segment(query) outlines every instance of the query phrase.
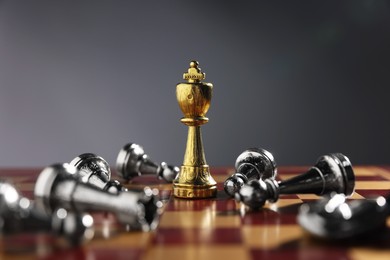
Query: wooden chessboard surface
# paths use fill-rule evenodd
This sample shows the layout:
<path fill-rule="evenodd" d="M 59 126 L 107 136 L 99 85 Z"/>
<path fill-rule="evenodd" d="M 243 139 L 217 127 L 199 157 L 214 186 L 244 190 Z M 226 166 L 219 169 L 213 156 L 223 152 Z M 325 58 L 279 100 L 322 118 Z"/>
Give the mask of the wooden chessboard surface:
<path fill-rule="evenodd" d="M 223 181 L 234 172 L 232 168 L 212 168 L 212 175 L 218 183 L 218 195 L 215 199 L 195 200 L 176 199 L 171 196 L 172 184 L 166 184 L 151 177 L 141 177 L 126 184 L 122 179 L 117 179 L 130 188 L 147 186 L 159 188 L 164 207 L 158 228 L 151 232 L 126 231 L 124 227 L 118 223 L 113 215 L 94 212 L 95 224 L 95 236 L 93 240 L 78 247 L 70 247 L 52 235 L 44 234 L 26 234 L 0 238 L 0 259 L 24 259 L 28 258 L 51 259 L 152 259 L 241 259 L 390 259 L 390 217 L 385 230 L 363 238 L 344 241 L 326 241 L 314 238 L 303 231 L 296 221 L 299 205 L 319 198 L 314 195 L 284 195 L 274 204 L 267 204 L 265 208 L 257 212 L 249 212 L 241 205 L 225 195 L 223 188 Z M 356 188 L 352 199 L 363 199 L 370 196 L 385 195 L 390 193 L 390 167 L 368 166 L 354 166 L 356 177 Z M 32 198 L 35 180 L 41 169 L 0 169 L 0 178 L 10 181 L 27 197 Z M 309 167 L 279 167 L 278 172 L 279 179 L 286 179 L 306 171 Z M 114 172 L 112 178 L 117 178 Z"/>

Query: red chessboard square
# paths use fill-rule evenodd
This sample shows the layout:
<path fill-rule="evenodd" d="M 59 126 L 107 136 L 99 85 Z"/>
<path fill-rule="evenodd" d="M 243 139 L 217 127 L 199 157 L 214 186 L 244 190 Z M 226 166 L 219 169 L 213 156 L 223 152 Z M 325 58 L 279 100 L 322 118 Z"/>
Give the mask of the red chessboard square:
<path fill-rule="evenodd" d="M 219 191 L 223 191 L 224 189 L 224 182 L 218 182 L 217 185 L 217 190 Z"/>
<path fill-rule="evenodd" d="M 230 198 L 232 199 L 220 200 L 216 201 L 216 208 L 217 212 L 219 212 L 228 213 L 226 214 L 237 212 L 238 205 L 239 203 L 234 200 L 236 199 Z"/>
<path fill-rule="evenodd" d="M 165 208 L 165 211 L 202 211 L 211 208 L 215 205 L 216 201 L 217 200 L 211 199 L 191 200 L 176 198 L 172 196 Z"/>
<path fill-rule="evenodd" d="M 21 195 L 25 197 L 30 199 L 34 199 L 34 191 L 32 190 L 27 191 L 23 190 L 20 190 Z"/>
<path fill-rule="evenodd" d="M 348 251 L 342 248 L 316 247 L 303 247 L 299 245 L 299 241 L 295 241 L 290 244 L 284 245 L 276 249 L 270 250 L 254 249 L 250 250 L 251 255 L 252 259 L 272 259 L 274 260 L 281 259 L 285 260 L 286 259 L 290 260 L 299 259 L 327 260 L 332 259 L 349 260 Z"/>
<path fill-rule="evenodd" d="M 380 196 L 384 196 L 384 197 L 390 194 L 390 190 L 356 190 L 355 192 L 364 197 L 365 198 L 374 198 Z"/>
<path fill-rule="evenodd" d="M 91 250 L 84 253 L 86 253 L 83 257 L 83 255 L 72 257 L 73 256 L 66 257 L 66 255 L 63 256 L 59 255 L 52 259 L 92 259 L 96 260 L 117 259 L 132 259 L 136 260 L 141 259 L 141 257 L 144 251 L 144 249 L 132 247 L 127 247 L 129 248 L 94 248 Z"/>
<path fill-rule="evenodd" d="M 169 200 L 171 196 L 172 192 L 172 190 L 159 190 L 159 198 L 164 201 Z"/>
<path fill-rule="evenodd" d="M 284 207 L 279 209 L 278 212 L 265 208 L 261 209 L 258 211 L 248 211 L 241 219 L 242 224 L 247 225 L 273 225 L 292 224 L 296 224 L 296 216 L 298 211 L 298 207 L 300 204 L 296 204 Z"/>
<path fill-rule="evenodd" d="M 229 168 L 225 167 L 212 167 L 211 172 L 211 173 L 213 176 L 216 175 L 222 175 L 229 176 L 235 172 L 233 167 Z"/>
<path fill-rule="evenodd" d="M 294 175 L 304 173 L 310 169 L 312 167 L 310 166 L 279 166 L 278 169 L 278 176 L 281 175 L 289 175 L 293 174 Z"/>
<path fill-rule="evenodd" d="M 243 242 L 240 229 L 238 228 L 189 228 L 185 229 L 175 228 L 159 228 L 158 231 L 152 240 L 152 243 L 157 244 L 172 244 L 176 245 L 185 244 L 240 244 Z"/>
<path fill-rule="evenodd" d="M 0 176 L 2 177 L 7 176 L 12 178 L 21 176 L 26 177 L 30 176 L 34 178 L 34 179 L 38 176 L 42 169 L 40 168 L 1 168 L 0 171 Z"/>
<path fill-rule="evenodd" d="M 229 197 L 224 191 L 219 190 L 216 198 L 191 200 L 185 199 L 176 198 L 172 196 L 166 206 L 164 211 L 201 211 L 209 209 L 216 209 L 217 211 L 236 210 L 236 203 L 234 199 Z"/>
<path fill-rule="evenodd" d="M 389 180 L 380 175 L 374 175 L 372 176 L 355 176 L 357 182 L 358 181 L 387 181 Z"/>
<path fill-rule="evenodd" d="M 95 256 L 95 253 L 87 252 L 82 248 L 80 247 L 73 247 L 75 248 L 63 249 L 61 250 L 57 249 L 52 252 L 44 252 L 47 253 L 39 257 L 39 259 L 49 260 L 53 259 L 87 259 L 93 255 L 93 259 L 104 259 Z"/>

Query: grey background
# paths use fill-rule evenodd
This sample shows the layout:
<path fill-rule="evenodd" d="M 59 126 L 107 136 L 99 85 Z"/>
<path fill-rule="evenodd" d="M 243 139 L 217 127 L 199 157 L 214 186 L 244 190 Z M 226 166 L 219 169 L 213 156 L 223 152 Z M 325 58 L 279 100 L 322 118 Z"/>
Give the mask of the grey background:
<path fill-rule="evenodd" d="M 390 144 L 389 103 L 390 69 L 390 6 L 389 1 L 173 1 L 0 1 L 0 166 L 44 166 L 57 162 L 65 162 L 84 152 L 95 152 L 113 164 L 120 148 L 129 141 L 141 144 L 153 159 L 178 164 L 182 162 L 187 132 L 187 128 L 179 121 L 182 116 L 175 97 L 175 87 L 188 67 L 190 60 L 197 59 L 207 76 L 206 81 L 214 84 L 214 94 L 209 114 L 210 122 L 203 127 L 203 137 L 208 164 L 213 166 L 232 165 L 240 152 L 249 147 L 263 147 L 273 153 L 279 165 L 312 164 L 320 155 L 330 152 L 342 152 L 349 156 L 353 164 L 390 164 L 389 149 Z"/>

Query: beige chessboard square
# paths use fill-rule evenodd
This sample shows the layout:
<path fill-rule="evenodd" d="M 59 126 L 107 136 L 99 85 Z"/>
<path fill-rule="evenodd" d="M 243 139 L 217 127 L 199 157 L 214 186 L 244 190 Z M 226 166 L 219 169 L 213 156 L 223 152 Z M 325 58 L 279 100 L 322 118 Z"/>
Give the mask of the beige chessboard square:
<path fill-rule="evenodd" d="M 359 190 L 377 190 L 375 189 L 382 190 L 390 190 L 390 181 L 358 181 L 357 183 L 356 181 L 355 189 Z"/>
<path fill-rule="evenodd" d="M 377 171 L 375 167 L 369 167 L 365 166 L 365 167 L 358 166 L 354 166 L 353 168 L 356 176 L 375 176 L 377 175 Z"/>
<path fill-rule="evenodd" d="M 141 259 L 144 260 L 165 260 L 176 259 L 191 260 L 222 259 L 226 259 L 247 260 L 251 259 L 249 252 L 246 248 L 241 245 L 216 245 L 214 244 L 209 246 L 205 245 L 186 245 L 182 246 L 178 245 L 170 246 L 165 245 L 163 246 L 155 246 L 149 249 Z"/>
<path fill-rule="evenodd" d="M 320 196 L 318 196 L 314 194 L 297 194 L 298 197 L 303 200 L 317 200 L 323 198 Z M 355 192 L 348 198 L 353 199 L 363 199 L 365 198 L 356 192 Z"/>
<path fill-rule="evenodd" d="M 356 247 L 349 250 L 348 254 L 350 257 L 350 259 L 357 260 L 366 260 L 370 259 L 381 260 L 389 260 L 390 251 L 390 247 L 389 249 L 382 250 L 384 249 L 378 250 L 377 248 L 361 247 Z"/>
<path fill-rule="evenodd" d="M 104 248 L 109 249 L 134 247 L 137 248 L 146 248 L 150 243 L 151 238 L 154 236 L 154 232 L 121 232 L 123 233 L 114 234 L 108 238 L 104 238 L 94 239 L 85 246 L 88 248 Z"/>
<path fill-rule="evenodd" d="M 292 174 L 278 174 L 278 175 L 277 177 L 281 180 L 286 180 L 297 176 L 302 174 L 303 172 L 302 173 Z"/>
<path fill-rule="evenodd" d="M 390 180 L 390 170 L 388 170 L 378 167 L 371 167 L 374 168 L 375 171 L 377 175 L 379 175 L 386 179 Z"/>

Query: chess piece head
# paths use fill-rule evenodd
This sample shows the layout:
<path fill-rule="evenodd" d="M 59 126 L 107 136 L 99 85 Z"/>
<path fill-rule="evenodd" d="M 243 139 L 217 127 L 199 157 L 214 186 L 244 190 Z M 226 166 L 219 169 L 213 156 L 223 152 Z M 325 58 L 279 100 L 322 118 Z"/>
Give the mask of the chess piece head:
<path fill-rule="evenodd" d="M 273 179 L 276 177 L 277 171 L 276 163 L 272 154 L 268 151 L 264 149 L 258 148 L 250 148 L 239 155 L 236 160 L 235 165 L 236 173 L 229 177 L 224 183 L 224 187 L 225 191 L 228 195 L 233 196 L 246 183 L 250 180 L 255 179 L 257 180 L 262 179 Z"/>
<path fill-rule="evenodd" d="M 311 203 L 303 204 L 300 208 L 297 218 L 298 223 L 308 232 L 315 236 L 328 239 L 345 239 L 363 235 L 381 229 L 386 226 L 386 221 L 390 213 L 389 198 L 386 200 L 383 196 L 373 199 L 346 201 L 346 196 L 343 194 L 332 194 L 331 196 L 322 200 Z"/>
<path fill-rule="evenodd" d="M 135 177 L 143 175 L 147 175 L 154 174 L 159 178 L 164 180 L 167 182 L 172 182 L 178 173 L 180 169 L 178 167 L 169 165 L 163 162 L 158 165 L 151 160 L 145 152 L 142 146 L 134 143 L 128 143 L 121 149 L 118 155 L 116 164 L 116 168 L 119 175 L 125 179 L 130 180 Z"/>
<path fill-rule="evenodd" d="M 73 159 L 70 163 L 72 165 L 78 170 L 80 175 L 81 175 L 84 182 L 88 182 L 88 180 L 92 175 L 95 176 L 99 179 L 104 182 L 108 182 L 111 178 L 111 171 L 108 163 L 101 157 L 95 154 L 91 153 L 84 153 Z"/>
<path fill-rule="evenodd" d="M 171 183 L 176 177 L 179 173 L 180 170 L 179 167 L 171 165 L 166 164 L 168 163 L 162 162 L 161 162 L 159 167 L 157 171 L 158 173 L 159 178 L 164 180 L 167 182 Z"/>
<path fill-rule="evenodd" d="M 277 169 L 275 160 L 272 154 L 268 151 L 264 149 L 260 148 L 250 148 L 242 153 L 238 156 L 235 163 L 235 167 L 237 172 L 242 172 L 246 173 L 253 170 L 252 174 L 255 175 L 256 179 L 266 179 L 275 178 L 277 173 Z"/>
<path fill-rule="evenodd" d="M 226 193 L 227 194 L 232 197 L 233 196 L 241 189 L 241 187 L 245 185 L 248 181 L 247 177 L 244 175 L 240 173 L 235 173 L 234 176 L 231 176 L 226 179 L 224 183 L 224 189 Z"/>
<path fill-rule="evenodd" d="M 235 195 L 235 199 L 240 202 L 244 203 L 247 206 L 253 210 L 256 210 L 262 207 L 263 207 L 269 196 L 268 195 L 267 186 L 266 182 L 260 179 L 258 180 L 252 180 L 250 181 L 246 184 L 241 187 Z"/>
<path fill-rule="evenodd" d="M 342 194 L 349 196 L 354 192 L 355 182 L 355 177 L 351 162 L 348 157 L 340 153 L 332 153 L 327 155 L 321 156 L 317 161 L 314 167 L 320 171 L 325 181 L 322 191 L 316 192 L 318 195 L 327 194 L 334 192 Z"/>
<path fill-rule="evenodd" d="M 84 153 L 73 159 L 69 164 L 72 165 L 78 170 L 81 176 L 81 180 L 86 183 L 89 183 L 104 190 L 108 191 L 112 193 L 116 193 L 128 190 L 122 186 L 118 181 L 114 180 L 110 180 L 111 176 L 111 171 L 108 163 L 101 157 L 95 154 L 91 153 Z"/>

